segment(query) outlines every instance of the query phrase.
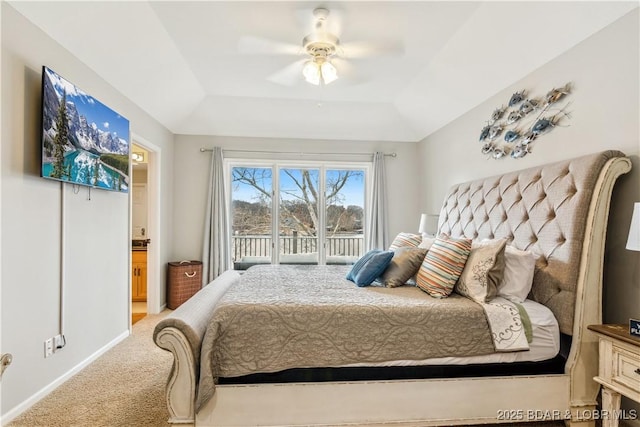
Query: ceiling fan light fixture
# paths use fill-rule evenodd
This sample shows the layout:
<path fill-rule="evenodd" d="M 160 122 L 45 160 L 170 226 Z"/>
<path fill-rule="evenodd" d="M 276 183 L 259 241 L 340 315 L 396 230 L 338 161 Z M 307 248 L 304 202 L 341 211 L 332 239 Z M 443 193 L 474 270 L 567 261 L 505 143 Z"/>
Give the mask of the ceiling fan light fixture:
<path fill-rule="evenodd" d="M 336 67 L 328 61 L 324 61 L 320 67 L 322 78 L 325 84 L 328 84 L 334 81 L 338 78 Z"/>
<path fill-rule="evenodd" d="M 307 82 L 314 85 L 320 85 L 321 82 L 326 85 L 334 81 L 338 78 L 337 71 L 334 65 L 324 57 L 316 57 L 306 62 L 303 68 L 302 73 Z"/>
<path fill-rule="evenodd" d="M 314 85 L 319 85 L 321 77 L 321 70 L 317 63 L 313 60 L 308 60 L 305 64 L 302 71 L 304 77 L 307 82 Z"/>

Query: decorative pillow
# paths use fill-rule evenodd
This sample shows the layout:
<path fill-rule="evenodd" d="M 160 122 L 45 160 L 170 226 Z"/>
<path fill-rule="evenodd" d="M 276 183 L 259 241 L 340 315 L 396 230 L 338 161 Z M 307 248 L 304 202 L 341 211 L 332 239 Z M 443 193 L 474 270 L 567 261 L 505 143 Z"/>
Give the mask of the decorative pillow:
<path fill-rule="evenodd" d="M 466 238 L 453 238 L 445 234 L 441 234 L 435 241 L 427 253 L 417 275 L 417 286 L 430 295 L 437 298 L 443 298 L 449 296 L 453 289 L 455 284 L 463 270 L 466 261 L 471 250 L 471 240 Z"/>
<path fill-rule="evenodd" d="M 392 251 L 380 251 L 375 253 L 367 260 L 359 271 L 354 275 L 353 282 L 359 286 L 368 286 L 385 271 L 395 253 Z"/>
<path fill-rule="evenodd" d="M 477 302 L 482 303 L 491 301 L 497 294 L 497 289 L 504 275 L 505 263 L 505 250 L 507 239 L 499 239 L 480 242 L 473 242 L 471 251 L 461 275 L 454 287 L 454 291 Z"/>
<path fill-rule="evenodd" d="M 417 234 L 401 232 L 394 239 L 392 243 L 389 248 L 389 250 L 395 250 L 401 247 L 417 247 L 422 241 L 422 234 Z"/>
<path fill-rule="evenodd" d="M 423 236 L 422 240 L 418 248 L 429 250 L 435 241 L 435 237 L 431 237 Z M 416 284 L 416 275 L 415 275 L 408 280 L 407 280 L 406 284 L 415 286 Z"/>
<path fill-rule="evenodd" d="M 517 303 L 523 303 L 531 290 L 535 270 L 536 258 L 532 252 L 520 250 L 508 244 L 505 250 L 505 268 L 503 278 L 498 287 L 498 295 Z"/>
<path fill-rule="evenodd" d="M 437 239 L 434 237 L 430 237 L 424 236 L 421 241 L 421 242 L 418 246 L 419 248 L 423 248 L 429 250 L 435 241 Z"/>
<path fill-rule="evenodd" d="M 390 262 L 380 279 L 381 283 L 388 287 L 397 287 L 403 285 L 417 273 L 422 263 L 427 252 L 427 249 L 405 247 L 401 247 L 396 250 Z"/>
<path fill-rule="evenodd" d="M 347 273 L 346 278 L 347 280 L 354 281 L 355 276 L 362 268 L 369 259 L 375 254 L 382 251 L 379 249 L 374 249 L 367 252 L 355 262 L 349 272 Z"/>

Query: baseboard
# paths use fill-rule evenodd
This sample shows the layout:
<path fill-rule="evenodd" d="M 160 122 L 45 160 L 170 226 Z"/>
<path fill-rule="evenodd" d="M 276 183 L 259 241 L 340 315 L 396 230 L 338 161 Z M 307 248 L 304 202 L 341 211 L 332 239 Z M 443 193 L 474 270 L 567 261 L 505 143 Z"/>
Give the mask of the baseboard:
<path fill-rule="evenodd" d="M 125 339 L 130 335 L 130 331 L 126 330 L 118 336 L 77 365 L 40 390 L 20 404 L 10 410 L 5 414 L 0 416 L 0 426 L 7 424 L 27 410 L 50 393 L 59 386 L 98 358 L 112 348 Z"/>
<path fill-rule="evenodd" d="M 166 303 L 161 305 L 158 312 L 151 311 L 153 310 L 149 308 L 148 309 L 148 314 L 159 314 L 166 310 L 167 308 Z"/>

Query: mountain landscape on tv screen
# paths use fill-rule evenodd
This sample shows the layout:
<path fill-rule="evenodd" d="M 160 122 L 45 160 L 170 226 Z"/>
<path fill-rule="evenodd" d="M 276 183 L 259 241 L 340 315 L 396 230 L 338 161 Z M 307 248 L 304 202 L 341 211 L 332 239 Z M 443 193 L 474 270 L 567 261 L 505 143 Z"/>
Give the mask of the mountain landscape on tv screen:
<path fill-rule="evenodd" d="M 127 192 L 129 185 L 129 121 L 82 91 L 45 66 L 43 78 L 43 102 L 42 111 L 43 115 L 42 176 L 81 185 L 85 185 L 117 191 Z"/>

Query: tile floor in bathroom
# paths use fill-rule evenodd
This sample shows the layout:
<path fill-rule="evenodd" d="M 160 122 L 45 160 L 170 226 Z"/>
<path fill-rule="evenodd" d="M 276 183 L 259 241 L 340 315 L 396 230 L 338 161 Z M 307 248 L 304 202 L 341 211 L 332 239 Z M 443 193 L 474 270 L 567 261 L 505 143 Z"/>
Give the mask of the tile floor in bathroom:
<path fill-rule="evenodd" d="M 134 324 L 138 321 L 146 316 L 147 310 L 147 303 L 145 302 L 132 302 L 132 324 Z"/>

